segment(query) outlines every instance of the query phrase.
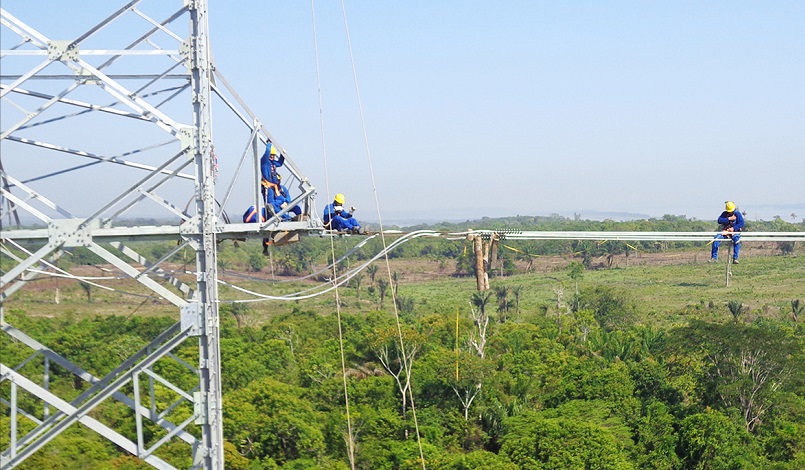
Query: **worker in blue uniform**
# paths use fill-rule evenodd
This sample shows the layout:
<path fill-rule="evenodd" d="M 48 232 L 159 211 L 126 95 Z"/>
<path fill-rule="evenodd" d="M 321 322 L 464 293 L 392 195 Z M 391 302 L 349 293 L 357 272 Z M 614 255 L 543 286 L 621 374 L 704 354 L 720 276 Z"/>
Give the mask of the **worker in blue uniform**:
<path fill-rule="evenodd" d="M 740 248 L 740 233 L 745 224 L 745 220 L 740 211 L 736 210 L 736 204 L 732 201 L 726 201 L 725 206 L 725 210 L 717 219 L 719 226 L 720 233 L 715 236 L 715 240 L 712 244 L 711 257 L 711 261 L 717 261 L 718 257 L 718 249 L 720 244 L 720 240 L 728 238 L 732 240 L 733 246 L 733 263 L 738 264 Z"/>
<path fill-rule="evenodd" d="M 339 193 L 335 197 L 333 203 L 329 204 L 325 207 L 323 217 L 324 227 L 333 230 L 340 232 L 346 232 L 362 234 L 366 233 L 364 229 L 352 215 L 352 214 L 344 209 L 345 198 L 343 194 Z M 354 212 L 355 208 L 353 206 L 350 211 Z"/>
<path fill-rule="evenodd" d="M 260 160 L 261 176 L 261 191 L 265 202 L 268 203 L 268 193 L 271 189 L 277 196 L 281 191 L 279 185 L 277 169 L 284 164 L 285 158 L 273 144 L 269 142 L 266 147 L 266 149 Z"/>
<path fill-rule="evenodd" d="M 281 175 L 276 173 L 276 183 L 279 189 L 278 194 L 275 190 L 268 191 L 267 198 L 267 205 L 272 209 L 274 214 L 278 214 L 290 204 L 292 200 L 287 187 L 281 184 Z M 302 212 L 300 206 L 294 206 L 279 217 L 285 222 L 294 218 L 299 220 Z"/>
<path fill-rule="evenodd" d="M 258 222 L 257 217 L 258 212 L 256 208 L 252 205 L 244 212 L 243 217 L 243 223 L 254 223 Z M 266 211 L 264 206 L 260 212 L 260 221 L 261 223 L 266 221 Z"/>

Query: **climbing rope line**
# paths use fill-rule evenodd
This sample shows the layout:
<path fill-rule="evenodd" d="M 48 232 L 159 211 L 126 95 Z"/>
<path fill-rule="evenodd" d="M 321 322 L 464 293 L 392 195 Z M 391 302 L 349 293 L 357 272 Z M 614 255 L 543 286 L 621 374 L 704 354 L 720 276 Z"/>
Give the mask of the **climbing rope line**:
<path fill-rule="evenodd" d="M 368 165 L 377 212 L 379 228 L 384 249 L 384 253 L 387 253 L 386 242 L 383 232 L 383 223 L 376 183 L 373 171 L 372 158 L 365 121 L 354 58 L 349 31 L 346 8 L 343 0 L 341 0 L 341 4 L 343 16 L 348 49 L 353 75 L 361 125 Z M 393 308 L 403 364 L 409 384 L 411 379 L 409 373 L 411 368 L 408 362 L 400 321 L 395 288 L 391 289 Z M 411 403 L 411 408 L 417 440 L 418 449 L 423 470 L 425 469 L 425 460 L 413 394 L 410 385 L 408 389 Z M 389 259 L 385 255 L 385 260 L 390 286 L 393 281 L 390 269 Z"/>
<path fill-rule="evenodd" d="M 345 400 L 345 408 L 348 437 L 347 448 L 350 465 L 352 470 L 356 469 L 354 443 L 355 439 L 352 428 L 347 378 L 341 312 L 341 304 L 338 290 L 337 273 L 337 265 L 334 261 L 332 265 L 333 277 L 333 288 L 335 297 L 337 321 L 338 325 L 339 348 L 342 372 L 342 382 Z M 324 163 L 325 179 L 325 187 L 328 203 L 332 200 L 329 183 L 329 173 L 327 159 L 321 84 L 320 65 L 318 52 L 315 13 L 315 0 L 311 0 L 311 9 L 317 88 L 319 107 L 322 153 Z M 334 240 L 330 238 L 331 259 L 335 261 L 335 249 Z"/>

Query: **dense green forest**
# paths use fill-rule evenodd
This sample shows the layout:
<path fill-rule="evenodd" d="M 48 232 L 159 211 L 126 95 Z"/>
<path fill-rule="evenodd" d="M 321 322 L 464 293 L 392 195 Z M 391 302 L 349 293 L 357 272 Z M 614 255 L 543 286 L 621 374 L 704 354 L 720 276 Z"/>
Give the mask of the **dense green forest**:
<path fill-rule="evenodd" d="M 629 252 L 705 251 L 704 244 L 529 242 L 504 252 L 490 291 L 476 293 L 464 244 L 439 239 L 410 242 L 389 256 L 445 265 L 443 279 L 404 282 L 405 272 L 384 277 L 385 265 L 376 261 L 361 281 L 341 289 L 338 309 L 334 299 L 290 303 L 279 309 L 239 303 L 221 303 L 221 348 L 227 469 L 348 469 L 352 447 L 355 469 L 418 469 L 452 469 L 694 469 L 805 469 L 805 330 L 798 320 L 805 312 L 805 265 L 799 245 L 772 246 L 767 255 L 742 264 L 730 288 L 723 284 L 723 269 L 700 263 L 670 266 L 617 267 L 606 261 Z M 169 315 L 140 315 L 137 308 L 123 314 L 102 294 L 70 297 L 67 285 L 60 315 L 47 318 L 36 315 L 48 300 L 33 294 L 6 304 L 6 320 L 99 377 L 105 374 L 177 320 Z M 61 468 L 135 469 L 151 468 L 80 426 L 73 427 L 21 465 L 22 469 Z M 645 221 L 621 222 L 522 217 L 440 225 L 437 230 L 456 231 L 467 229 L 712 231 L 713 224 L 672 216 Z M 301 243 L 272 249 L 272 261 L 289 275 L 306 274 L 331 257 L 328 241 L 309 236 Z M 265 273 L 266 261 L 251 242 L 236 247 L 226 242 L 220 248 L 221 271 Z M 133 438 L 133 420 L 128 409 L 111 401 L 93 411 L 93 416 Z M 64 370 L 53 368 L 50 388 L 62 396 L 77 396 L 86 386 Z M 3 334 L 0 347 L 4 364 L 22 364 L 31 352 Z M 183 445 L 170 443 L 157 451 L 161 457 L 179 468 L 190 467 L 189 454 Z M 528 260 L 555 255 L 567 256 L 568 263 L 552 271 L 538 273 Z M 192 384 L 195 378 L 169 360 L 156 364 L 155 372 Z M 801 231 L 804 226 L 780 221 L 752 222 L 752 230 Z M 195 344 L 185 344 L 176 355 L 191 364 L 198 355 Z M 0 416 L 0 448 L 9 447 L 9 418 Z M 139 248 L 155 259 L 171 247 L 151 242 Z M 77 250 L 64 267 L 100 262 Z M 378 248 L 374 239 L 351 259 L 365 259 Z M 161 409 L 170 405 L 172 396 L 164 389 L 154 397 Z M 32 413 L 38 406 L 29 396 L 21 406 Z M 9 385 L 3 382 L 0 397 L 9 398 Z M 98 315 L 98 304 L 115 313 Z M 190 417 L 192 406 L 178 411 Z M 21 433 L 33 426 L 23 420 Z"/>

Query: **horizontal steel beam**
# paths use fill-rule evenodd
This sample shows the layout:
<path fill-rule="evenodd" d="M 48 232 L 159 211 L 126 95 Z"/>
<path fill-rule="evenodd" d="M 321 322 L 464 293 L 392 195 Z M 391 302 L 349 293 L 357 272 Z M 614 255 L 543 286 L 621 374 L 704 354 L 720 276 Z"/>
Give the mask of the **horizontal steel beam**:
<path fill-rule="evenodd" d="M 202 235 L 191 231 L 185 226 L 169 226 L 146 226 L 103 228 L 96 228 L 86 227 L 85 232 L 94 242 L 103 243 L 122 241 L 173 240 Z M 264 238 L 278 232 L 296 232 L 314 234 L 324 234 L 325 230 L 321 227 L 311 226 L 309 221 L 289 221 L 276 223 L 261 228 L 260 224 L 248 223 L 220 224 L 217 239 Z M 19 243 L 39 243 L 48 242 L 50 235 L 50 229 L 29 229 L 9 230 L 5 225 L 0 232 L 0 238 L 17 241 Z"/>

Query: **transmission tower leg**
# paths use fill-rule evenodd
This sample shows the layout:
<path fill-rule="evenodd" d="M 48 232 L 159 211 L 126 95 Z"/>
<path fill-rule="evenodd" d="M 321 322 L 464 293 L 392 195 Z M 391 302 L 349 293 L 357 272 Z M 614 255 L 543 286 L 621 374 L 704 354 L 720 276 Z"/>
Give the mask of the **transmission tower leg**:
<path fill-rule="evenodd" d="M 212 145 L 211 111 L 210 107 L 211 89 L 211 70 L 207 8 L 207 0 L 195 0 L 190 3 L 192 60 L 191 69 L 191 83 L 193 91 L 194 123 L 193 145 L 197 179 L 196 193 L 197 219 L 196 249 L 198 293 L 198 316 L 201 328 L 199 340 L 199 367 L 200 389 L 197 396 L 197 404 L 201 412 L 197 420 L 202 430 L 202 449 L 196 450 L 195 463 L 205 469 L 224 470 L 221 394 L 221 372 L 217 274 L 216 238 L 218 220 L 215 210 L 215 177 L 216 169 Z"/>

